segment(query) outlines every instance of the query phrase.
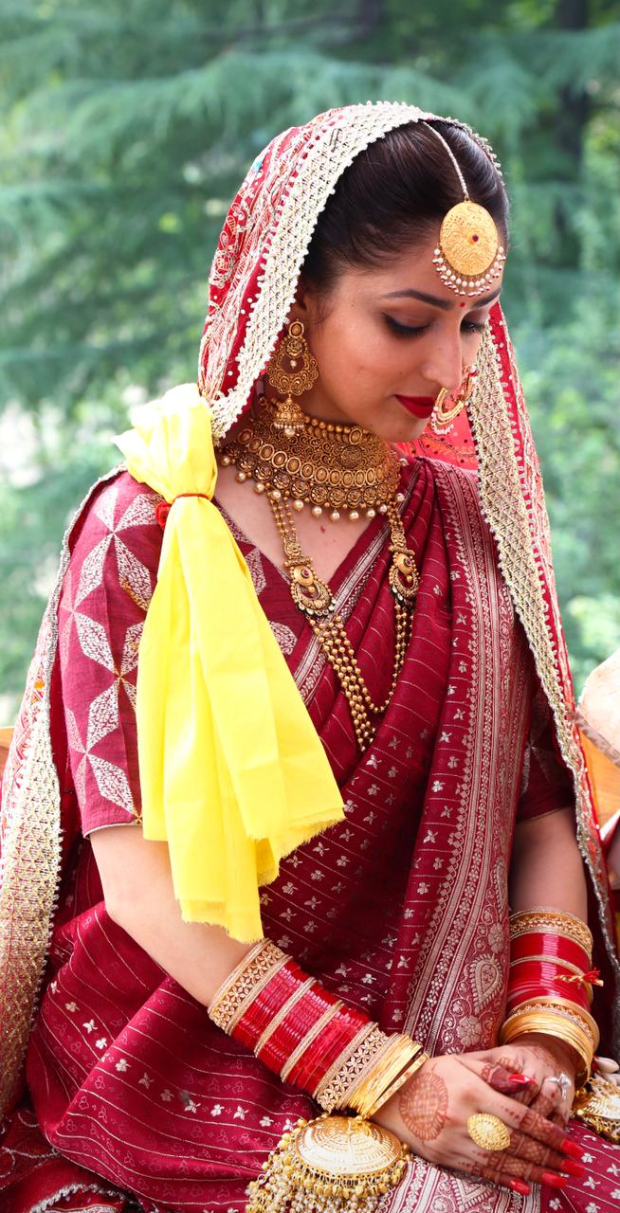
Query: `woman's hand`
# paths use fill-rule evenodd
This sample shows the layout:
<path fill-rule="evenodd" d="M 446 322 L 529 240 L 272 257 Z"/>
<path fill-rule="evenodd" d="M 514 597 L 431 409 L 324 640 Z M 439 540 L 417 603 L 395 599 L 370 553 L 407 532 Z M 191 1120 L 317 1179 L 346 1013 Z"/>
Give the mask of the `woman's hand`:
<path fill-rule="evenodd" d="M 555 1123 L 564 1126 L 570 1117 L 575 1090 L 576 1058 L 572 1050 L 561 1041 L 545 1036 L 530 1035 L 517 1038 L 508 1045 L 464 1056 L 463 1060 L 467 1065 L 467 1058 L 473 1058 L 483 1062 L 485 1066 L 483 1077 L 496 1090 L 509 1094 Z M 530 1079 L 529 1083 L 521 1082 L 525 1078 Z"/>
<path fill-rule="evenodd" d="M 478 1176 L 524 1194 L 529 1191 L 528 1182 L 543 1182 L 560 1189 L 567 1183 L 569 1174 L 583 1174 L 583 1167 L 573 1160 L 581 1154 L 575 1144 L 566 1140 L 564 1128 L 489 1083 L 489 1076 L 509 1084 L 510 1072 L 499 1065 L 495 1054 L 505 1054 L 502 1049 L 488 1051 L 483 1054 L 447 1055 L 431 1058 L 380 1110 L 374 1119 L 391 1130 L 410 1146 L 412 1152 L 434 1164 Z M 510 1131 L 510 1141 L 505 1150 L 493 1151 L 479 1147 L 467 1133 L 467 1120 L 471 1115 L 484 1112 L 497 1116 Z"/>

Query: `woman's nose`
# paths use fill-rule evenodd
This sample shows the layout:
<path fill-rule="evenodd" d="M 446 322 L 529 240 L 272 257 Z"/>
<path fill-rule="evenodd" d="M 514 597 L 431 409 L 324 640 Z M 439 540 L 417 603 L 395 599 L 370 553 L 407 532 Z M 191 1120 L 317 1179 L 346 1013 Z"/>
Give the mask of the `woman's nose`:
<path fill-rule="evenodd" d="M 456 391 L 462 383 L 464 368 L 462 345 L 460 338 L 456 340 L 448 340 L 444 342 L 437 342 L 430 348 L 421 368 L 422 373 L 428 382 L 437 385 L 436 390 L 444 388 L 451 392 Z"/>

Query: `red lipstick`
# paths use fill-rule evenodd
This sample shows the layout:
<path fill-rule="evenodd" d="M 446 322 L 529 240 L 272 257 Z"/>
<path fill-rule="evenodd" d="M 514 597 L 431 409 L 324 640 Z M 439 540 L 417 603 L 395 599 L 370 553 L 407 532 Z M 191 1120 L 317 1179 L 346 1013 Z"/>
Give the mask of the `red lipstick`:
<path fill-rule="evenodd" d="M 427 397 L 410 397 L 398 395 L 395 397 L 405 409 L 412 414 L 420 418 L 428 418 L 433 410 L 435 402 L 435 398 Z"/>

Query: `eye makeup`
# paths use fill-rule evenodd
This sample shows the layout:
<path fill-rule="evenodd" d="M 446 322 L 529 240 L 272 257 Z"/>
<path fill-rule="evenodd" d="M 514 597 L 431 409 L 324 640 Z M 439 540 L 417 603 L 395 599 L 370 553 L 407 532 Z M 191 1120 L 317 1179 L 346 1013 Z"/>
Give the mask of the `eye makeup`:
<path fill-rule="evenodd" d="M 426 331 L 428 325 L 420 326 L 409 326 L 403 325 L 387 314 L 383 314 L 384 320 L 389 330 L 396 336 L 413 338 L 419 336 Z M 484 333 L 487 321 L 478 323 L 470 321 L 465 321 L 462 326 L 462 329 L 469 334 L 473 333 L 479 334 Z"/>

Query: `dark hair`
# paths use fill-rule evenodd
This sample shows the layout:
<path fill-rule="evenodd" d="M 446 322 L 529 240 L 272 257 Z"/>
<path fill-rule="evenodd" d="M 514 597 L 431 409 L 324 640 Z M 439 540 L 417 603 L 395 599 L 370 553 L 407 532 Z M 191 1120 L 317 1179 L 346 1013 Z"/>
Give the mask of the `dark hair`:
<path fill-rule="evenodd" d="M 424 123 L 412 122 L 391 131 L 364 150 L 342 174 L 317 223 L 301 272 L 304 282 L 320 294 L 328 294 L 343 269 L 349 267 L 368 268 L 381 265 L 435 230 L 449 209 L 463 199 L 463 191 L 449 153 L 440 141 Z M 441 120 L 432 123 L 453 151 L 466 183 L 470 198 L 487 208 L 504 237 L 504 247 L 508 244 L 509 200 L 503 183 L 491 159 L 466 131 Z"/>

